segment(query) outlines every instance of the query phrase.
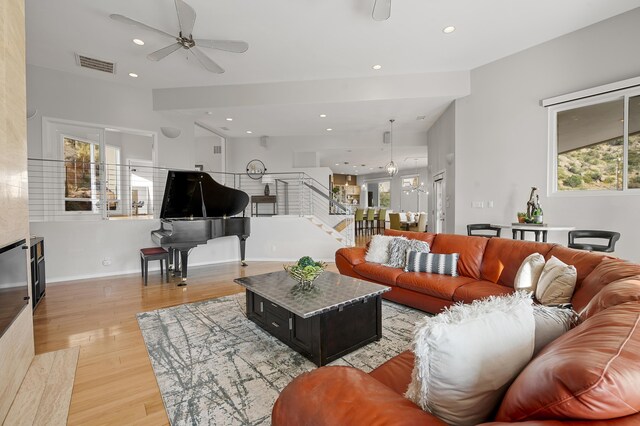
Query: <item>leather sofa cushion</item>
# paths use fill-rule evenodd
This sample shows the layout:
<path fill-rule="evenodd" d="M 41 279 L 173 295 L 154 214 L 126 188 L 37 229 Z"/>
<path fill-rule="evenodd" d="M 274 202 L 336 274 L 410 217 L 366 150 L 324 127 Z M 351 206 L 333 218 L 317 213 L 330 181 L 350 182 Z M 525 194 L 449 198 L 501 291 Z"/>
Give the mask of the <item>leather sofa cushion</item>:
<path fill-rule="evenodd" d="M 563 246 L 555 245 L 545 257 L 547 261 L 553 256 L 560 260 L 568 265 L 573 265 L 577 271 L 577 282 L 576 286 L 579 287 L 583 281 L 585 277 L 591 273 L 595 269 L 605 256 L 603 254 L 588 252 L 588 251 L 572 249 Z"/>
<path fill-rule="evenodd" d="M 497 413 L 496 421 L 513 421 L 566 419 L 587 420 L 609 419 L 636 414 L 640 409 L 640 393 L 638 387 L 640 372 L 638 365 L 640 361 L 640 303 L 629 302 L 602 311 L 560 337 L 545 347 L 537 357 L 532 360 L 516 379 L 507 392 Z"/>
<path fill-rule="evenodd" d="M 476 279 L 480 279 L 480 270 L 485 248 L 489 239 L 484 237 L 472 237 L 460 235 L 448 234 L 437 234 L 431 246 L 431 252 L 441 254 L 460 253 L 458 264 L 458 275 Z"/>
<path fill-rule="evenodd" d="M 614 282 L 607 285 L 594 297 L 580 314 L 581 321 L 584 321 L 596 314 L 608 308 L 632 301 L 640 302 L 640 275 L 622 279 Z"/>
<path fill-rule="evenodd" d="M 327 366 L 302 374 L 289 383 L 280 394 L 273 408 L 271 422 L 273 426 L 294 426 L 307 425 L 311 426 L 330 425 L 381 425 L 410 426 L 419 425 L 446 426 L 446 424 L 417 406 L 407 399 L 364 372 L 353 367 L 335 366 Z"/>
<path fill-rule="evenodd" d="M 536 252 L 546 256 L 552 248 L 553 244 L 498 238 L 491 238 L 488 242 L 482 262 L 481 279 L 493 282 L 504 286 L 513 287 L 513 285 L 517 271 L 526 257 Z"/>
<path fill-rule="evenodd" d="M 336 250 L 335 257 L 341 256 L 348 262 L 353 265 L 357 265 L 357 264 L 365 262 L 365 258 L 367 249 L 364 247 L 346 247 Z"/>
<path fill-rule="evenodd" d="M 423 232 L 401 231 L 389 229 L 385 229 L 384 235 L 389 236 L 395 236 L 397 237 L 402 236 L 408 239 L 414 239 L 426 242 L 431 247 L 435 238 L 436 234 Z"/>
<path fill-rule="evenodd" d="M 411 379 L 415 358 L 414 353 L 408 350 L 390 359 L 369 373 L 374 378 L 390 388 L 399 394 L 404 395 L 408 388 Z"/>
<path fill-rule="evenodd" d="M 460 276 L 454 277 L 447 275 L 442 275 L 433 273 L 415 272 L 404 272 L 397 277 L 396 284 L 399 287 L 425 294 L 448 300 L 453 300 L 454 293 L 458 287 L 476 281 L 472 278 Z"/>
<path fill-rule="evenodd" d="M 405 272 L 400 268 L 393 268 L 374 263 L 364 262 L 353 267 L 354 271 L 365 278 L 387 285 L 396 285 L 396 279 L 401 274 Z"/>
<path fill-rule="evenodd" d="M 605 257 L 595 268 L 582 282 L 576 289 L 572 297 L 572 303 L 575 310 L 579 312 L 608 284 L 624 278 L 640 275 L 640 265 L 612 258 Z"/>
<path fill-rule="evenodd" d="M 456 289 L 454 293 L 453 300 L 457 302 L 471 303 L 475 300 L 484 298 L 493 295 L 499 296 L 513 293 L 514 289 L 510 287 L 504 286 L 488 281 L 475 281 L 461 286 Z"/>

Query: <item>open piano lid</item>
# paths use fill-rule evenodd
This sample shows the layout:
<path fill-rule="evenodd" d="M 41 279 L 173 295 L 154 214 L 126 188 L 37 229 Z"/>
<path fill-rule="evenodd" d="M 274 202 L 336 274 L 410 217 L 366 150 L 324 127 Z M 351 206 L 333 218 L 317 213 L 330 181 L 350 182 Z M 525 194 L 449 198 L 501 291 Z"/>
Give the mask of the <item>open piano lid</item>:
<path fill-rule="evenodd" d="M 168 173 L 160 216 L 164 219 L 173 218 L 198 218 L 232 216 L 242 212 L 249 203 L 249 197 L 245 192 L 224 186 L 216 182 L 208 173 L 197 171 L 178 171 L 170 170 Z"/>

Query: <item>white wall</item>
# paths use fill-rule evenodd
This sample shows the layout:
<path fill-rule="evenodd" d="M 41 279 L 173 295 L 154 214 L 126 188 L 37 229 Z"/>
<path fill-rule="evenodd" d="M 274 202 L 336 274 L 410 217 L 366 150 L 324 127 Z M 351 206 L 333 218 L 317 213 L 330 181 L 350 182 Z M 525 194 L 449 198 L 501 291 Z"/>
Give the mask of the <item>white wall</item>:
<path fill-rule="evenodd" d="M 433 189 L 434 175 L 444 172 L 444 198 L 443 203 L 445 219 L 444 233 L 455 233 L 455 195 L 456 177 L 455 146 L 456 141 L 455 128 L 455 120 L 456 110 L 455 103 L 452 103 L 428 131 L 428 156 L 429 162 L 427 182 L 427 187 L 430 193 L 429 196 L 430 205 L 428 222 L 433 225 L 428 228 L 435 231 L 435 192 Z"/>
<path fill-rule="evenodd" d="M 137 88 L 35 66 L 27 65 L 27 100 L 28 108 L 37 110 L 37 115 L 28 121 L 28 153 L 30 158 L 42 158 L 42 116 L 108 126 L 149 131 L 158 133 L 158 160 L 160 166 L 183 168 L 193 168 L 195 157 L 193 120 L 186 117 L 172 116 L 152 110 L 152 90 Z M 168 127 L 180 128 L 181 134 L 177 139 L 169 139 L 160 132 L 160 127 Z"/>
<path fill-rule="evenodd" d="M 211 136 L 203 136 L 195 138 L 195 160 L 194 164 L 202 164 L 205 171 L 209 171 L 224 172 L 224 138 L 221 137 L 212 133 Z M 214 154 L 214 146 L 219 146 L 223 149 L 221 154 Z"/>
<path fill-rule="evenodd" d="M 155 246 L 150 237 L 151 230 L 160 228 L 160 220 L 110 220 L 86 222 L 36 222 L 31 224 L 31 233 L 44 237 L 47 267 L 47 282 L 53 282 L 129 273 L 140 273 L 139 248 Z M 304 217 L 283 217 L 265 218 L 257 217 L 251 218 L 251 234 L 246 243 L 246 261 L 268 260 L 293 261 L 304 255 L 309 255 L 318 260 L 333 261 L 334 253 L 341 245 L 334 239 Z M 189 256 L 189 266 L 193 266 L 240 260 L 238 237 L 233 236 L 210 240 L 207 244 L 194 248 Z M 149 270 L 157 270 L 160 262 L 152 262 Z M 292 240 L 291 236 L 296 234 L 297 238 Z"/>
<path fill-rule="evenodd" d="M 456 232 L 465 233 L 465 224 L 477 222 L 513 222 L 517 211 L 524 210 L 531 185 L 541 188 L 540 201 L 545 213 L 545 222 L 556 225 L 569 225 L 584 229 L 606 229 L 623 233 L 615 251 L 618 256 L 636 261 L 640 260 L 640 229 L 637 222 L 640 200 L 638 195 L 612 196 L 548 197 L 545 190 L 547 186 L 547 110 L 538 104 L 541 99 L 638 76 L 640 72 L 640 55 L 636 54 L 640 37 L 640 8 L 626 13 L 476 69 L 471 72 L 471 95 L 456 101 Z M 494 201 L 494 209 L 471 208 L 471 201 Z M 549 233 L 550 241 L 566 244 L 568 236 L 564 233 Z"/>

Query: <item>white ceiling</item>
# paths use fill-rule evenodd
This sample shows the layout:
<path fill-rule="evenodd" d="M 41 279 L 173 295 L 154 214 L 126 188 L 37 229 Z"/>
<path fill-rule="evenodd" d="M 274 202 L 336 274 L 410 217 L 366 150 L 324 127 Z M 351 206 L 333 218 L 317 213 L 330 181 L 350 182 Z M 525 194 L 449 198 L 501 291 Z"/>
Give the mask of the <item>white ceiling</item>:
<path fill-rule="evenodd" d="M 459 70 L 468 70 L 639 6 L 640 0 L 591 1 L 579 0 L 428 0 L 393 0 L 391 19 L 383 22 L 372 21 L 371 14 L 373 0 L 186 0 L 197 12 L 194 34 L 198 38 L 247 40 L 251 48 L 244 54 L 207 50 L 208 55 L 228 71 L 221 75 L 207 72 L 182 49 L 159 62 L 147 61 L 146 55 L 175 41 L 108 19 L 111 13 L 122 14 L 173 34 L 177 32 L 178 24 L 173 0 L 28 0 L 26 4 L 27 28 L 27 61 L 31 64 L 149 88 L 250 83 L 255 82 L 291 81 Z M 74 52 L 117 62 L 117 76 L 77 68 L 74 59 Z M 443 34 L 442 29 L 450 24 L 458 29 L 450 35 Z M 132 44 L 133 37 L 147 42 L 143 47 Z M 382 64 L 382 71 L 371 70 L 373 64 Z M 128 76 L 129 71 L 140 75 L 135 81 Z"/>
<path fill-rule="evenodd" d="M 157 63 L 147 60 L 146 55 L 175 41 L 111 20 L 109 14 L 121 14 L 172 34 L 177 33 L 178 24 L 173 0 L 26 0 L 27 63 L 35 65 L 147 89 L 306 81 L 386 76 L 403 82 L 409 74 L 466 71 L 640 6 L 640 0 L 428 0 L 393 0 L 391 19 L 383 22 L 372 21 L 371 11 L 374 0 L 185 0 L 197 11 L 194 38 L 245 40 L 250 49 L 243 54 L 202 49 L 227 71 L 223 74 L 214 74 L 204 70 L 195 59 L 182 49 Z M 331 135 L 347 141 L 353 132 L 375 132 L 379 135 L 386 130 L 389 118 L 397 118 L 397 129 L 407 132 L 425 132 L 455 97 L 422 92 L 419 96 L 377 98 L 370 100 L 330 102 L 314 96 L 297 103 L 214 107 L 164 111 L 175 114 L 185 114 L 226 136 L 235 137 L 259 136 L 328 135 L 326 128 L 333 128 Z M 320 147 L 318 153 L 321 164 L 347 174 L 352 167 L 335 166 L 336 162 L 348 161 L 368 165 L 358 169 L 359 173 L 370 173 L 388 162 L 388 153 L 382 149 L 362 148 L 345 142 L 344 148 Z M 116 75 L 79 68 L 75 62 L 74 53 L 116 62 Z M 413 158 L 426 158 L 426 147 L 405 146 L 399 142 L 393 158 L 406 170 L 414 166 Z M 447 36 L 441 30 L 451 24 L 458 29 Z M 132 38 L 144 39 L 145 46 L 134 45 Z M 375 64 L 383 65 L 379 72 L 370 68 Z M 128 77 L 129 72 L 137 73 L 139 78 Z"/>

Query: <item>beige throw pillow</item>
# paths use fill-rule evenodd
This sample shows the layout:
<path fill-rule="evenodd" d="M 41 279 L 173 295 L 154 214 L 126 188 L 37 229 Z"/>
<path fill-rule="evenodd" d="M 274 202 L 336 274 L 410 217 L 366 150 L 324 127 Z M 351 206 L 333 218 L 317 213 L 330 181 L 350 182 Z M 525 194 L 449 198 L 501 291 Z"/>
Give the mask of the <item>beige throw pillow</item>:
<path fill-rule="evenodd" d="M 533 253 L 525 258 L 516 274 L 514 282 L 514 289 L 526 291 L 531 293 L 535 293 L 538 282 L 545 265 L 545 260 L 543 255 L 539 253 Z"/>
<path fill-rule="evenodd" d="M 575 267 L 567 264 L 552 256 L 546 263 L 539 279 L 535 293 L 536 298 L 542 305 L 554 305 L 570 303 L 575 287 L 577 279 L 577 272 Z"/>
<path fill-rule="evenodd" d="M 450 425 L 475 425 L 488 420 L 510 384 L 531 359 L 534 347 L 535 324 L 531 297 L 525 292 L 517 292 L 509 296 L 497 297 L 493 296 L 467 304 L 458 304 L 434 317 L 427 317 L 417 324 L 413 345 L 415 361 L 411 382 L 405 396 Z"/>

